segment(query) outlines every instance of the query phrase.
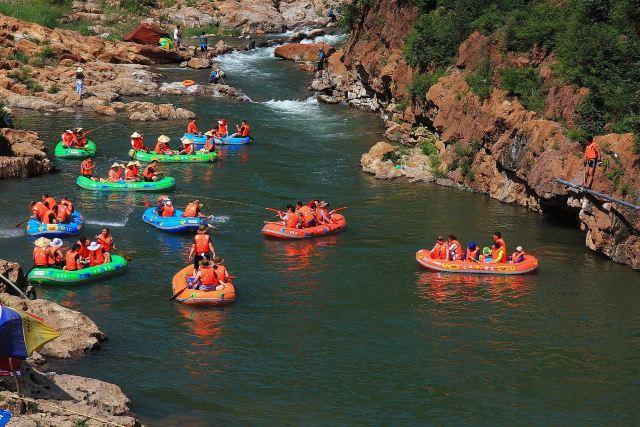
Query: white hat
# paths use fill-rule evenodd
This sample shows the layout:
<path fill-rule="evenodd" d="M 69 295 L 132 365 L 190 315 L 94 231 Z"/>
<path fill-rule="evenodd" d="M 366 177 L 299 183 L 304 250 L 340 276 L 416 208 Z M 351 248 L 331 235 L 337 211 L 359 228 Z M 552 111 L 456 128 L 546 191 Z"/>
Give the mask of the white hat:
<path fill-rule="evenodd" d="M 210 130 L 204 133 L 205 136 L 210 136 L 208 137 L 214 136 L 213 132 Z"/>
<path fill-rule="evenodd" d="M 138 138 L 143 136 L 137 132 L 133 132 L 130 137 L 133 138 Z"/>
<path fill-rule="evenodd" d="M 127 167 L 131 166 L 135 166 L 136 165 L 135 162 L 131 161 L 129 161 L 126 166 Z"/>
<path fill-rule="evenodd" d="M 136 160 L 137 161 L 133 161 L 132 163 L 137 166 L 141 166 L 141 163 L 140 162 Z"/>
<path fill-rule="evenodd" d="M 172 204 L 171 200 L 167 199 L 165 203 L 167 205 L 171 206 Z"/>
<path fill-rule="evenodd" d="M 82 67 L 78 67 L 76 71 L 79 72 L 83 72 L 83 68 Z"/>
<path fill-rule="evenodd" d="M 164 135 L 160 135 L 158 138 L 158 142 L 167 143 L 171 140 L 170 139 L 168 136 Z"/>
<path fill-rule="evenodd" d="M 55 239 L 51 240 L 50 245 L 52 247 L 58 247 L 62 246 L 63 243 L 61 239 L 59 238 L 53 238 Z"/>
<path fill-rule="evenodd" d="M 519 245 L 516 249 L 517 252 L 522 252 L 523 250 L 524 249 L 520 246 Z"/>
<path fill-rule="evenodd" d="M 44 237 L 40 237 L 34 241 L 34 245 L 37 247 L 46 247 L 50 245 L 51 241 L 48 239 Z"/>
<path fill-rule="evenodd" d="M 120 166 L 120 164 L 118 162 L 114 162 L 111 166 L 111 168 L 121 167 Z"/>
<path fill-rule="evenodd" d="M 222 120 L 218 120 L 217 124 L 218 123 L 219 124 L 223 124 L 223 121 Z"/>
<path fill-rule="evenodd" d="M 82 127 L 78 127 L 77 130 L 79 132 L 83 130 L 83 128 Z"/>
<path fill-rule="evenodd" d="M 68 133 L 73 133 L 73 130 L 69 129 L 68 129 L 64 131 Z"/>
<path fill-rule="evenodd" d="M 96 242 L 91 242 L 89 246 L 88 245 L 88 250 L 93 251 L 94 251 L 100 248 L 102 246 Z"/>

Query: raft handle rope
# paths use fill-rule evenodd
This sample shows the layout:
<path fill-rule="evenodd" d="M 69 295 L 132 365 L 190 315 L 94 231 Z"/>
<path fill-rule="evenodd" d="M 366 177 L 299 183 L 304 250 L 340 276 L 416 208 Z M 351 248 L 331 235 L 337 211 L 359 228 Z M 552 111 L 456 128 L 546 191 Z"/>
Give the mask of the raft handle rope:
<path fill-rule="evenodd" d="M 0 278 L 2 278 L 4 282 L 11 286 L 14 290 L 16 290 L 23 299 L 29 299 L 16 285 L 7 278 L 4 275 L 0 274 Z"/>

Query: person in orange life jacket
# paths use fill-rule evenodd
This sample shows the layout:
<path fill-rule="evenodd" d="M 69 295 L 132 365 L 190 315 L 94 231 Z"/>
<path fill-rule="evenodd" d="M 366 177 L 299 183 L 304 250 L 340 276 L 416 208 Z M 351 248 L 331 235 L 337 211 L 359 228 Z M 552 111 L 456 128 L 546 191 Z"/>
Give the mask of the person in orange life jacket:
<path fill-rule="evenodd" d="M 57 223 L 68 223 L 71 219 L 71 213 L 68 208 L 67 206 L 60 204 L 55 206 L 54 207 L 53 211 L 55 214 Z"/>
<path fill-rule="evenodd" d="M 40 221 L 44 224 L 55 224 L 58 222 L 57 219 L 57 204 L 56 206 L 55 204 L 54 209 L 47 209 Z"/>
<path fill-rule="evenodd" d="M 502 257 L 496 262 L 500 262 L 502 263 L 507 262 L 507 246 L 505 240 L 502 238 L 501 233 L 496 231 L 493 235 L 492 238 L 493 242 L 498 244 L 502 249 Z"/>
<path fill-rule="evenodd" d="M 437 241 L 431 251 L 430 255 L 432 259 L 440 259 L 447 260 L 448 248 L 443 236 L 438 236 Z"/>
<path fill-rule="evenodd" d="M 193 277 L 193 281 L 196 285 L 191 287 L 199 290 L 206 291 L 210 291 L 215 290 L 218 285 L 219 285 L 219 281 L 216 275 L 216 272 L 210 259 L 211 258 L 210 254 L 206 254 L 199 263 L 199 266 Z"/>
<path fill-rule="evenodd" d="M 55 198 L 46 193 L 44 194 L 43 194 L 41 198 L 43 203 L 50 209 L 54 208 L 52 207 L 58 204 L 55 199 Z"/>
<path fill-rule="evenodd" d="M 202 217 L 205 216 L 199 211 L 202 209 L 203 205 L 197 199 L 187 204 L 187 205 L 182 215 L 180 216 L 190 218 Z"/>
<path fill-rule="evenodd" d="M 96 242 L 92 242 L 88 247 L 89 253 L 90 251 L 89 258 L 89 265 L 93 267 L 94 266 L 101 265 L 105 263 L 104 251 L 101 245 Z"/>
<path fill-rule="evenodd" d="M 154 151 L 157 154 L 162 154 L 171 155 L 173 154 L 172 150 L 169 149 L 169 145 L 170 139 L 168 136 L 164 135 L 160 135 L 157 140 L 157 142 Z"/>
<path fill-rule="evenodd" d="M 331 216 L 328 209 L 329 209 L 329 203 L 325 201 L 321 201 L 320 203 L 319 201 L 318 207 L 316 213 L 316 219 L 317 223 L 323 224 L 327 224 L 332 222 L 331 220 Z"/>
<path fill-rule="evenodd" d="M 229 136 L 228 128 L 226 119 L 221 119 L 219 120 L 218 121 L 218 125 L 216 133 L 215 137 L 219 138 L 225 138 Z"/>
<path fill-rule="evenodd" d="M 515 263 L 519 263 L 524 261 L 526 255 L 522 247 L 518 246 L 515 251 L 510 257 L 510 262 Z"/>
<path fill-rule="evenodd" d="M 64 258 L 62 252 L 60 248 L 63 244 L 62 240 L 58 238 L 51 239 L 51 241 L 46 251 L 47 253 L 47 261 L 48 267 L 53 268 L 62 268 L 64 265 Z"/>
<path fill-rule="evenodd" d="M 236 125 L 237 130 L 238 131 L 230 136 L 234 137 L 245 137 L 249 136 L 250 132 L 250 127 L 247 121 L 243 120 L 240 126 Z"/>
<path fill-rule="evenodd" d="M 104 255 L 105 262 L 107 263 L 111 262 L 111 253 L 115 248 L 116 250 L 114 240 L 111 234 L 109 229 L 105 227 L 102 229 L 101 233 L 95 236 L 97 242 L 102 248 Z"/>
<path fill-rule="evenodd" d="M 165 217 L 171 217 L 175 215 L 175 209 L 172 204 L 171 200 L 167 200 L 160 208 L 160 216 Z"/>
<path fill-rule="evenodd" d="M 456 236 L 451 234 L 448 241 L 447 246 L 448 251 L 447 252 L 448 256 L 448 260 L 462 260 L 462 248 L 460 243 L 457 239 Z"/>
<path fill-rule="evenodd" d="M 59 204 L 64 206 L 68 209 L 70 213 L 73 213 L 74 211 L 74 207 L 72 203 L 68 198 L 67 196 L 62 196 Z"/>
<path fill-rule="evenodd" d="M 226 268 L 223 264 L 224 260 L 219 256 L 215 256 L 212 261 L 214 269 L 216 272 L 216 276 L 221 283 L 221 284 L 228 283 L 230 279 L 230 277 Z"/>
<path fill-rule="evenodd" d="M 73 271 L 82 269 L 83 265 L 81 262 L 81 258 L 79 253 L 80 247 L 79 243 L 75 243 L 72 248 L 67 251 L 65 255 L 65 264 L 63 269 L 69 271 Z"/>
<path fill-rule="evenodd" d="M 195 144 L 190 139 L 182 137 L 181 141 L 183 145 L 183 147 L 181 151 L 180 149 L 180 154 L 187 155 L 194 154 L 195 152 Z"/>
<path fill-rule="evenodd" d="M 31 201 L 29 208 L 32 213 L 31 218 L 36 219 L 42 222 L 42 220 L 49 209 L 47 207 L 43 202 L 39 201 Z"/>
<path fill-rule="evenodd" d="M 192 118 L 189 122 L 187 126 L 186 133 L 193 134 L 199 134 L 195 118 Z"/>
<path fill-rule="evenodd" d="M 208 137 L 207 138 L 204 148 L 206 151 L 211 152 L 215 150 L 215 133 L 212 129 L 204 133 L 204 135 Z"/>
<path fill-rule="evenodd" d="M 73 139 L 72 145 L 78 148 L 83 148 L 85 147 L 87 142 L 87 138 L 85 133 L 82 128 L 77 128 L 73 130 L 74 137 L 74 141 Z"/>
<path fill-rule="evenodd" d="M 137 132 L 133 132 L 130 137 L 131 137 L 131 146 L 135 151 L 142 150 L 148 152 L 149 152 L 149 148 L 147 148 L 144 144 L 144 136 L 141 134 Z"/>
<path fill-rule="evenodd" d="M 313 209 L 299 201 L 297 204 L 296 211 L 302 215 L 304 224 L 303 227 L 311 227 L 315 225 L 315 219 L 313 213 Z"/>
<path fill-rule="evenodd" d="M 93 169 L 95 166 L 95 162 L 90 158 L 86 158 L 88 159 L 83 160 L 80 165 L 80 172 L 82 176 L 93 179 L 92 176 Z"/>
<path fill-rule="evenodd" d="M 128 162 L 126 167 L 124 177 L 125 181 L 140 181 L 140 179 L 138 175 L 138 170 L 137 170 L 135 162 L 129 161 L 131 162 Z"/>
<path fill-rule="evenodd" d="M 114 162 L 108 172 L 108 176 L 107 181 L 110 182 L 117 182 L 122 180 L 123 178 L 123 172 L 121 167 L 122 165 L 116 162 Z"/>
<path fill-rule="evenodd" d="M 468 246 L 465 253 L 465 260 L 468 261 L 479 261 L 480 251 L 475 242 L 471 242 Z"/>
<path fill-rule="evenodd" d="M 501 263 L 506 262 L 505 249 L 498 242 L 494 242 L 491 249 L 491 254 L 492 262 L 495 263 Z"/>
<path fill-rule="evenodd" d="M 86 236 L 80 236 L 77 242 L 76 242 L 79 246 L 79 248 L 78 253 L 80 258 L 79 259 L 80 262 L 85 265 L 90 263 L 89 262 L 90 252 L 88 248 L 90 243 L 89 242 Z"/>
<path fill-rule="evenodd" d="M 284 221 L 285 227 L 290 228 L 297 228 L 298 218 L 294 208 L 292 205 L 288 204 L 286 212 L 277 212 L 281 220 Z"/>
<path fill-rule="evenodd" d="M 153 181 L 157 181 L 161 179 L 158 172 L 157 171 L 158 164 L 157 160 L 152 160 L 150 164 L 144 169 L 143 173 L 143 177 L 144 181 L 150 182 Z"/>
<path fill-rule="evenodd" d="M 194 238 L 193 243 L 190 250 L 189 256 L 189 260 L 193 260 L 194 264 L 194 269 L 198 269 L 199 261 L 203 258 L 201 257 L 210 252 L 215 257 L 215 249 L 207 232 L 207 227 L 204 225 L 200 225 Z"/>
<path fill-rule="evenodd" d="M 34 267 L 48 267 L 48 263 L 47 250 L 51 242 L 48 238 L 41 237 L 36 239 L 34 243 L 33 257 Z"/>
<path fill-rule="evenodd" d="M 73 131 L 69 129 L 68 129 L 61 135 L 62 145 L 65 147 L 69 148 L 73 146 L 75 146 L 75 139 Z"/>
<path fill-rule="evenodd" d="M 583 182 L 585 187 L 591 188 L 594 179 L 596 167 L 601 158 L 598 144 L 594 142 L 591 137 L 585 149 L 584 170 L 584 175 Z"/>

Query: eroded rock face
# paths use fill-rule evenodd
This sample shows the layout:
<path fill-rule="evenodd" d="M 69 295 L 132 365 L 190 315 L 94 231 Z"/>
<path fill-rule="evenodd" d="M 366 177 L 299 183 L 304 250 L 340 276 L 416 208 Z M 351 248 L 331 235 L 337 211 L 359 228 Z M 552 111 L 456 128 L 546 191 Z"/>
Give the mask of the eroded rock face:
<path fill-rule="evenodd" d="M 46 156 L 44 142 L 38 139 L 38 133 L 26 131 L 6 128 L 0 129 L 0 178 L 16 178 L 43 175 L 43 174 L 54 172 L 55 168 L 53 164 Z"/>
<path fill-rule="evenodd" d="M 171 104 L 154 104 L 150 102 L 133 101 L 125 106 L 129 119 L 135 121 L 149 121 L 172 120 L 187 120 L 196 117 L 195 113 L 182 108 L 177 108 Z"/>

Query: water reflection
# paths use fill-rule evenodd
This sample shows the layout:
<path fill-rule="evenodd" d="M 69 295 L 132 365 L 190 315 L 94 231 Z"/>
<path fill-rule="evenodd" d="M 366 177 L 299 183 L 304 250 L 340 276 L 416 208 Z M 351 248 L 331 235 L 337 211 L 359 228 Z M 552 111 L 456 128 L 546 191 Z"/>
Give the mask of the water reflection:
<path fill-rule="evenodd" d="M 330 235 L 319 238 L 299 240 L 295 241 L 286 241 L 271 239 L 265 239 L 264 244 L 266 248 L 265 256 L 267 257 L 270 264 L 278 264 L 277 269 L 286 272 L 313 271 L 318 269 L 318 266 L 322 265 L 321 261 L 326 257 L 326 253 L 321 249 L 335 245 L 338 241 L 339 235 Z"/>
<path fill-rule="evenodd" d="M 439 304 L 458 303 L 467 303 L 479 301 L 486 301 L 494 303 L 512 303 L 531 293 L 533 288 L 535 275 L 516 275 L 512 276 L 449 274 L 443 273 L 423 272 L 418 275 L 418 284 L 417 293 L 420 298 L 431 300 Z"/>

